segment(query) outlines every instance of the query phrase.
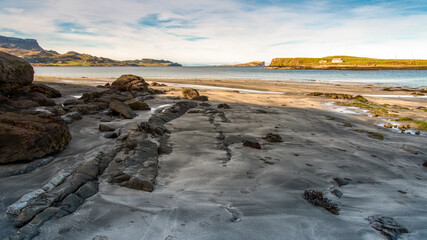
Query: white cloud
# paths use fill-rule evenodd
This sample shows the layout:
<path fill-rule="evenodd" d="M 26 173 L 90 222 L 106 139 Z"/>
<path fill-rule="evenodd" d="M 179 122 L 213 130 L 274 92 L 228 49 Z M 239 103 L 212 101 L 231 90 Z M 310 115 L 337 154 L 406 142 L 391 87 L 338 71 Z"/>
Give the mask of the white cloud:
<path fill-rule="evenodd" d="M 12 32 L 4 29 L 12 29 L 37 39 L 44 48 L 57 50 L 61 52 L 72 50 L 118 59 L 148 58 L 161 58 L 188 64 L 197 63 L 214 64 L 263 60 L 268 61 L 275 57 L 316 57 L 339 54 L 389 58 L 427 58 L 427 47 L 423 40 L 427 39 L 427 16 L 423 14 L 398 14 L 400 10 L 387 5 L 355 6 L 344 9 L 335 9 L 326 1 L 318 1 L 311 4 L 283 4 L 275 6 L 262 5 L 250 6 L 243 2 L 219 0 L 214 2 L 206 0 L 158 1 L 143 1 L 130 0 L 122 1 L 50 0 L 41 7 L 33 9 L 25 9 L 25 16 L 21 15 L 22 11 L 10 10 L 0 12 L 0 32 Z M 140 24 L 142 19 L 153 13 L 162 24 L 155 26 L 155 22 L 147 22 L 150 26 Z"/>

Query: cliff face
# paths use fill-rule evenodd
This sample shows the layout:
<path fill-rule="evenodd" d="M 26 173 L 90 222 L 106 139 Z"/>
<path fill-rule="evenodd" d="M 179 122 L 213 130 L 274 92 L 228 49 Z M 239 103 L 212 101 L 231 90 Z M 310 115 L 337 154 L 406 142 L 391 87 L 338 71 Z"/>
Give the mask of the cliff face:
<path fill-rule="evenodd" d="M 23 39 L 10 37 L 0 36 L 0 50 L 9 54 L 21 57 L 23 58 L 33 65 L 38 66 L 181 66 L 181 64 L 165 60 L 147 59 L 148 58 L 143 59 L 120 61 L 102 57 L 98 57 L 87 54 L 82 54 L 72 51 L 70 51 L 64 54 L 60 54 L 54 51 L 48 51 L 39 46 L 37 40 L 33 39 Z"/>
<path fill-rule="evenodd" d="M 10 37 L 0 36 L 0 47 L 5 48 L 17 49 L 30 50 L 37 51 L 41 51 L 44 49 L 39 46 L 39 45 L 36 39 L 23 39 Z"/>

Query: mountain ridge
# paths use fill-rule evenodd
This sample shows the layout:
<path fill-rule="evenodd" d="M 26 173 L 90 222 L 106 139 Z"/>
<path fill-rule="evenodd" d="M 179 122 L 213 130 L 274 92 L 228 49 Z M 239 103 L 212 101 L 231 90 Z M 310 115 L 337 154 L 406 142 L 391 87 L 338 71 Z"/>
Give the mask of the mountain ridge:
<path fill-rule="evenodd" d="M 34 66 L 182 66 L 181 64 L 161 59 L 161 60 L 146 58 L 131 60 L 127 60 L 121 61 L 108 58 L 93 56 L 89 54 L 74 52 L 76 51 L 69 51 L 65 54 L 61 54 L 55 51 L 43 49 L 38 43 L 36 39 L 24 39 L 12 37 L 0 36 L 0 51 L 2 51 L 25 59 Z"/>

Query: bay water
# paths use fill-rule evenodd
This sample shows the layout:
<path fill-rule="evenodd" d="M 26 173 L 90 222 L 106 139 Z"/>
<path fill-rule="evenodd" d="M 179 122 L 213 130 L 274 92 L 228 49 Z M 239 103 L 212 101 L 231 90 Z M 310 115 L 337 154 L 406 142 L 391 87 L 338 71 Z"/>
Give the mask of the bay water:
<path fill-rule="evenodd" d="M 295 70 L 265 69 L 262 67 L 35 67 L 35 76 L 51 76 L 76 78 L 80 77 L 97 78 L 117 78 L 123 74 L 132 74 L 147 78 L 172 79 L 235 79 L 258 80 L 295 81 L 326 82 L 346 82 L 357 83 L 380 84 L 391 86 L 427 87 L 427 71 L 419 70 L 394 70 L 372 71 L 354 71 L 332 70 Z"/>

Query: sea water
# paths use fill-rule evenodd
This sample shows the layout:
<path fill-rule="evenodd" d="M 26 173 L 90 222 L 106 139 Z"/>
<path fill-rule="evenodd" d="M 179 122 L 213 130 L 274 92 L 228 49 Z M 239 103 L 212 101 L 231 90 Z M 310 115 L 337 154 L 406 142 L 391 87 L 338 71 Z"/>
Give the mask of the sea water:
<path fill-rule="evenodd" d="M 123 74 L 133 74 L 148 78 L 171 79 L 235 79 L 258 80 L 297 81 L 324 82 L 346 82 L 359 83 L 380 84 L 394 86 L 427 87 L 427 71 L 419 70 L 393 70 L 371 71 L 316 70 L 295 70 L 265 69 L 262 67 L 35 67 L 35 76 L 42 76 L 72 77 L 105 78 L 116 78 Z"/>

